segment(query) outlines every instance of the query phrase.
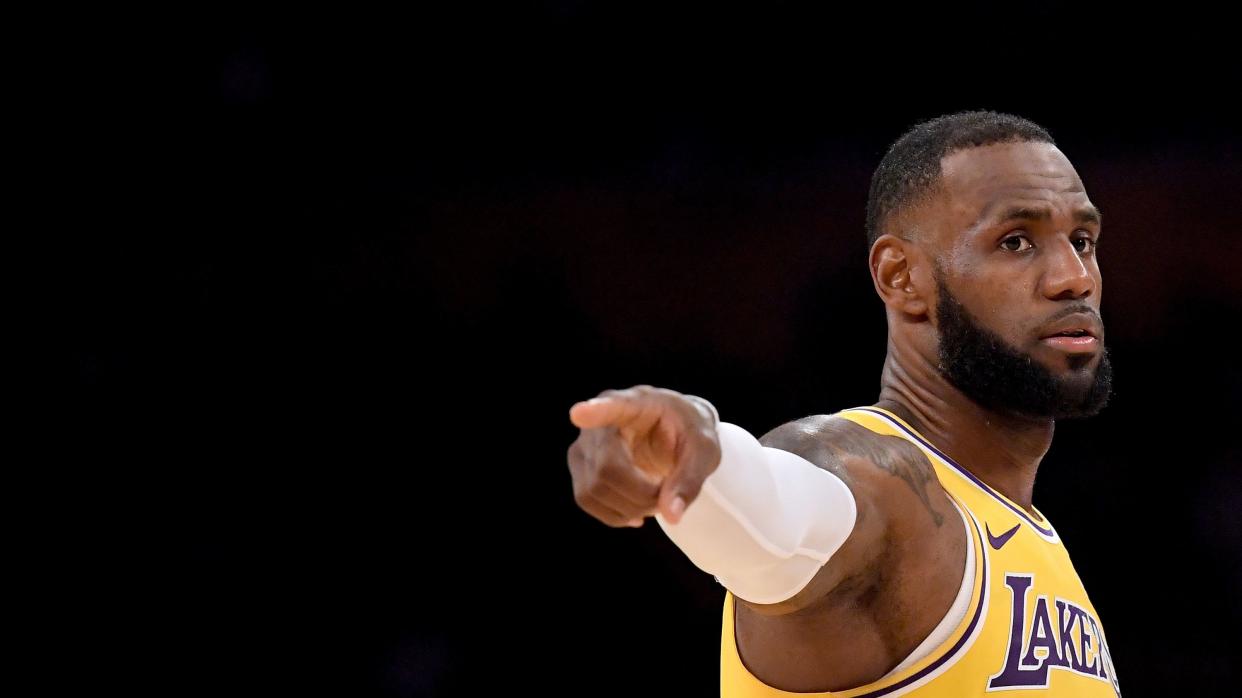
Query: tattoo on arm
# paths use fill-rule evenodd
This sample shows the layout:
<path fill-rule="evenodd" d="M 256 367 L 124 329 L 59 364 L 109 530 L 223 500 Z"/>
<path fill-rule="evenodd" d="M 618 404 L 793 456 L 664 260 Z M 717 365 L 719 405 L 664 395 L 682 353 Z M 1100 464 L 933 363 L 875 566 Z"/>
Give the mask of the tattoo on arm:
<path fill-rule="evenodd" d="M 935 525 L 941 527 L 945 517 L 931 505 L 930 488 L 937 480 L 933 466 L 919 448 L 899 437 L 879 435 L 844 419 L 826 419 L 821 417 L 803 420 L 777 428 L 760 439 L 763 444 L 798 454 L 850 483 L 850 478 L 842 463 L 849 457 L 862 458 L 874 464 L 888 474 L 901 479 L 922 502 Z"/>
<path fill-rule="evenodd" d="M 896 443 L 884 444 L 890 448 L 882 448 L 873 442 L 869 443 L 870 448 L 864 457 L 893 476 L 901 478 L 919 498 L 937 527 L 943 526 L 944 516 L 931 505 L 929 490 L 936 478 L 933 468 L 922 451 L 900 437 L 881 437 L 883 439 L 893 439 Z"/>

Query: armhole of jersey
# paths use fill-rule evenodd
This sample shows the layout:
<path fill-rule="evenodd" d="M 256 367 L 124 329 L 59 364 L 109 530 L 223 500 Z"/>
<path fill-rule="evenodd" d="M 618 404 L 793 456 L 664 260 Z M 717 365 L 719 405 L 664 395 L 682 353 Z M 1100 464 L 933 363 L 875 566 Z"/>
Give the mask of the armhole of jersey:
<path fill-rule="evenodd" d="M 722 620 L 721 691 L 728 695 L 753 696 L 835 696 L 839 698 L 876 698 L 901 695 L 930 681 L 946 671 L 967 653 L 983 626 L 988 598 L 988 559 L 979 524 L 969 509 L 950 494 L 950 498 L 966 520 L 968 532 L 968 545 L 972 546 L 975 564 L 969 603 L 965 613 L 946 638 L 924 656 L 900 671 L 895 669 L 887 675 L 871 683 L 843 691 L 815 693 L 789 693 L 769 686 L 753 675 L 743 664 L 737 647 L 734 623 L 734 596 L 726 590 Z"/>
<path fill-rule="evenodd" d="M 964 573 L 957 593 L 950 607 L 937 625 L 919 645 L 908 656 L 880 680 L 896 676 L 936 651 L 961 624 L 970 610 L 970 604 L 976 581 L 977 556 L 971 533 L 971 526 L 964 508 L 950 497 L 950 501 L 954 506 L 964 527 L 966 546 Z"/>

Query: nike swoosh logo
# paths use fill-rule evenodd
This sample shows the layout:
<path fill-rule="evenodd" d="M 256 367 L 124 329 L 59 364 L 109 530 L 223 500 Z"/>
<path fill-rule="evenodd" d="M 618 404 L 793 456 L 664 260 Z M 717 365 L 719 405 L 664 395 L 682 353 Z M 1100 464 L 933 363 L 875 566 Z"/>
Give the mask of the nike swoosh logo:
<path fill-rule="evenodd" d="M 985 522 L 985 530 L 987 533 L 990 545 L 996 550 L 1000 549 L 1015 535 L 1021 524 L 1015 524 L 1013 528 L 1004 533 L 999 536 L 994 536 Z"/>

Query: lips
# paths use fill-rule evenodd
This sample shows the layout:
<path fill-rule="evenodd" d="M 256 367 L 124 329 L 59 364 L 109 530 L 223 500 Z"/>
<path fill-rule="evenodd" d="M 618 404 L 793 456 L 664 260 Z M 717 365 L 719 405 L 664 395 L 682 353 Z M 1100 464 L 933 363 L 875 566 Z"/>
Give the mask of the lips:
<path fill-rule="evenodd" d="M 1040 340 L 1045 344 L 1070 353 L 1092 353 L 1098 350 L 1099 345 L 1099 341 L 1095 338 L 1089 335 L 1077 336 L 1063 336 L 1057 335 Z"/>
<path fill-rule="evenodd" d="M 1095 316 L 1084 313 L 1080 313 L 1062 319 L 1042 332 L 1041 339 L 1065 338 L 1091 338 L 1098 341 L 1102 335 L 1102 328 Z"/>
<path fill-rule="evenodd" d="M 1044 344 L 1069 353 L 1092 353 L 1098 351 L 1102 334 L 1102 327 L 1094 314 L 1079 313 L 1062 319 L 1041 332 L 1041 340 Z"/>

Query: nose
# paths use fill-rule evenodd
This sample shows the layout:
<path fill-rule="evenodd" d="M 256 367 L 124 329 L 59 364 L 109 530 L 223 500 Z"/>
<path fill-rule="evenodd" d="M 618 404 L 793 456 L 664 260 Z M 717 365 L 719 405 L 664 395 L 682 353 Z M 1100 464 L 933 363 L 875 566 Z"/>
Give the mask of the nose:
<path fill-rule="evenodd" d="M 1046 251 L 1046 267 L 1042 280 L 1042 289 L 1045 296 L 1052 300 L 1080 300 L 1090 296 L 1097 290 L 1097 280 L 1089 260 L 1083 258 L 1070 240 L 1063 238 L 1051 249 Z"/>

